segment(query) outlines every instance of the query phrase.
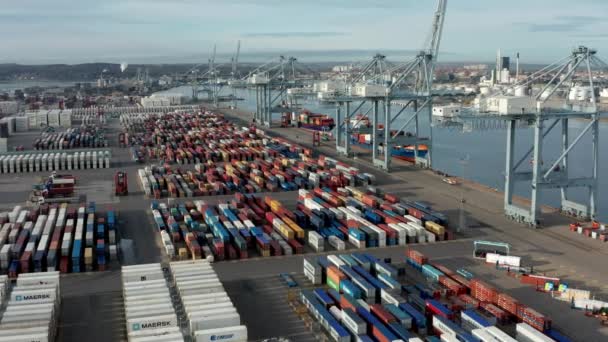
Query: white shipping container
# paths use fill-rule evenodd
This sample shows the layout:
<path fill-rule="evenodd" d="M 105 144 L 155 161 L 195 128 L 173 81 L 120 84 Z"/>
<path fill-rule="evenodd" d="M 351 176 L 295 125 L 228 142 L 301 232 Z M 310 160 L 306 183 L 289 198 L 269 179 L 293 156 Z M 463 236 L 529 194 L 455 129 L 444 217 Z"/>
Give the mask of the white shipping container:
<path fill-rule="evenodd" d="M 155 316 L 139 319 L 127 319 L 127 329 L 129 333 L 133 331 L 153 330 L 155 329 L 173 327 L 177 326 L 177 318 L 175 314 L 169 315 Z"/>
<path fill-rule="evenodd" d="M 180 329 L 177 327 L 168 327 L 170 328 L 165 328 L 148 330 L 138 331 L 134 331 L 128 334 L 129 339 L 130 338 L 134 338 L 152 336 L 161 336 L 174 333 L 181 333 Z"/>
<path fill-rule="evenodd" d="M 241 325 L 240 317 L 238 313 L 231 313 L 227 314 L 212 314 L 190 317 L 190 331 L 196 331 L 210 329 L 222 328 Z"/>
<path fill-rule="evenodd" d="M 195 340 L 197 342 L 214 342 L 218 341 L 229 342 L 246 342 L 248 337 L 247 332 L 246 326 L 237 326 L 222 328 L 196 331 L 194 334 Z"/>
<path fill-rule="evenodd" d="M 48 333 L 41 333 L 27 334 L 19 333 L 18 335 L 6 336 L 0 336 L 0 342 L 46 342 L 50 341 Z M 0 326 L 0 329 L 4 329 L 4 327 Z M 19 332 L 22 329 L 18 329 Z"/>
<path fill-rule="evenodd" d="M 516 326 L 516 339 L 519 341 L 542 342 L 555 342 L 550 338 L 529 325 L 525 323 L 517 323 Z"/>
<path fill-rule="evenodd" d="M 160 336 L 155 336 L 135 337 L 131 337 L 131 335 L 129 335 L 129 342 L 180 342 L 184 341 L 183 336 L 181 332 L 177 332 L 175 333 L 171 333 Z"/>

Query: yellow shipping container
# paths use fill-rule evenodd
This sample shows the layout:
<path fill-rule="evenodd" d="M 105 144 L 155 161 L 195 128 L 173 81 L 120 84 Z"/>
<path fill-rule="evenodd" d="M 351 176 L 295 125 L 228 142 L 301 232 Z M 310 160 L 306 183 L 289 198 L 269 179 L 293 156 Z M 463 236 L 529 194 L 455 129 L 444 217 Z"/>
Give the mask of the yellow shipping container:
<path fill-rule="evenodd" d="M 425 224 L 426 229 L 427 229 L 437 235 L 443 237 L 445 233 L 445 228 L 441 225 L 431 221 L 426 221 Z"/>
<path fill-rule="evenodd" d="M 90 247 L 86 248 L 85 249 L 84 254 L 85 264 L 88 265 L 92 265 L 93 263 L 93 255 L 92 248 Z"/>
<path fill-rule="evenodd" d="M 298 225 L 290 219 L 288 218 L 284 218 L 284 220 L 289 227 L 295 232 L 295 236 L 300 239 L 304 239 L 305 237 L 305 231 Z"/>
<path fill-rule="evenodd" d="M 279 231 L 283 236 L 289 240 L 290 239 L 294 239 L 295 233 L 294 231 L 285 224 L 281 223 L 278 228 Z"/>
<path fill-rule="evenodd" d="M 188 257 L 188 252 L 186 248 L 179 248 L 178 252 L 180 261 L 181 260 L 186 260 Z"/>

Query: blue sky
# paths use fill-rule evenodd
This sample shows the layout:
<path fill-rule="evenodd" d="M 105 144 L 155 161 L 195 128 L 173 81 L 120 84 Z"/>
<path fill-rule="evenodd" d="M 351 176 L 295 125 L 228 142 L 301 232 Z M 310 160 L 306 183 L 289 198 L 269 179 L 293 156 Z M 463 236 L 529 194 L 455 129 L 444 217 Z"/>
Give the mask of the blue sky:
<path fill-rule="evenodd" d="M 431 16 L 436 6 L 436 0 L 121 0 L 4 0 L 0 8 L 0 30 L 3 34 L 0 62 L 35 63 L 75 63 L 101 61 L 118 62 L 125 60 L 131 63 L 146 62 L 184 62 L 205 61 L 215 42 L 223 58 L 234 51 L 237 40 L 242 40 L 242 60 L 252 59 L 255 54 L 276 54 L 287 51 L 297 56 L 299 50 L 370 50 L 369 55 L 376 51 L 414 50 L 421 48 L 430 29 Z M 566 55 L 571 47 L 582 43 L 598 48 L 600 56 L 608 55 L 608 0 L 449 0 L 441 49 L 443 61 L 491 61 L 499 47 L 507 54 L 521 53 L 524 62 L 549 62 Z M 301 52 L 301 61 L 320 59 L 313 54 Z"/>

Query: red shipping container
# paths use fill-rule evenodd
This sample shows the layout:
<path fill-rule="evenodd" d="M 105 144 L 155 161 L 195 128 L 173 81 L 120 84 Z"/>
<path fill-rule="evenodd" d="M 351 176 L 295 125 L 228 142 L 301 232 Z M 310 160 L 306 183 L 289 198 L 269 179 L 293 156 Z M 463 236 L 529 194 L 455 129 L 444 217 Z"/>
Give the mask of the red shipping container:
<path fill-rule="evenodd" d="M 457 295 L 466 294 L 467 292 L 467 288 L 463 285 L 457 282 L 446 276 L 440 276 L 439 279 L 439 283 L 447 288 L 450 295 Z"/>
<path fill-rule="evenodd" d="M 496 317 L 499 322 L 503 322 L 503 323 L 507 321 L 509 317 L 509 314 L 505 311 L 495 305 L 491 303 L 486 302 L 482 302 L 480 306 L 489 313 Z"/>
<path fill-rule="evenodd" d="M 484 282 L 477 279 L 470 280 L 471 295 L 475 298 L 483 302 L 489 302 L 493 304 L 497 302 L 498 291 L 493 287 Z"/>
<path fill-rule="evenodd" d="M 412 249 L 408 249 L 406 252 L 406 256 L 412 260 L 420 265 L 422 265 L 428 263 L 428 258 L 421 253 L 417 251 Z"/>
<path fill-rule="evenodd" d="M 397 319 L 379 304 L 372 304 L 374 305 L 370 305 L 370 312 L 376 316 L 382 322 L 387 325 L 391 323 L 393 323 L 397 321 Z"/>
<path fill-rule="evenodd" d="M 497 306 L 514 315 L 517 315 L 518 311 L 519 302 L 510 296 L 506 294 L 502 293 L 499 293 L 497 299 Z"/>

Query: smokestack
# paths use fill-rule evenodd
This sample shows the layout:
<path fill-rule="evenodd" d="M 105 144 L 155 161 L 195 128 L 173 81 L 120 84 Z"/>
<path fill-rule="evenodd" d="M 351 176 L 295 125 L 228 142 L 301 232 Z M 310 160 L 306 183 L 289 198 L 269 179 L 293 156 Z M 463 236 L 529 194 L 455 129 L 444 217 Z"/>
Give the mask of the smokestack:
<path fill-rule="evenodd" d="M 499 48 L 497 52 L 496 63 L 496 68 L 495 72 L 496 78 L 497 83 L 501 83 L 501 78 L 502 64 L 501 51 Z"/>
<path fill-rule="evenodd" d="M 516 56 L 516 82 L 518 81 L 519 77 L 519 57 L 520 59 L 519 51 Z"/>

